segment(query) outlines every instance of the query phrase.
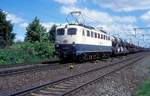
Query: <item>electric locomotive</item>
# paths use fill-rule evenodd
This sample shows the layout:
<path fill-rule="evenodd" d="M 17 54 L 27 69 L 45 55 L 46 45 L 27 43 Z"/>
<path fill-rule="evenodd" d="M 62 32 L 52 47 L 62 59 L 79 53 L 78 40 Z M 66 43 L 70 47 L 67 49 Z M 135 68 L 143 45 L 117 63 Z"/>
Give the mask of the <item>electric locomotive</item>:
<path fill-rule="evenodd" d="M 78 17 L 80 17 L 81 16 L 84 22 L 84 19 L 80 11 L 72 11 L 74 12 L 70 12 L 70 16 L 71 16 L 76 19 L 74 23 L 69 23 L 69 14 L 66 19 L 68 23 L 69 24 L 58 26 L 57 25 L 56 31 L 55 43 L 55 47 L 57 54 L 59 57 L 61 61 L 66 61 L 75 60 L 79 61 L 90 60 L 98 59 L 102 57 L 116 56 L 121 55 L 125 55 L 125 54 L 138 52 L 144 50 L 144 48 L 142 48 L 131 43 L 129 43 L 119 38 L 112 36 L 108 35 L 105 31 L 101 29 L 97 29 L 93 27 L 84 25 L 84 23 L 80 23 Z"/>
<path fill-rule="evenodd" d="M 59 57 L 62 60 L 83 60 L 92 59 L 96 59 L 100 57 L 104 57 L 109 56 L 112 54 L 112 43 L 111 36 L 107 35 L 105 31 L 96 29 L 93 27 L 87 26 L 80 24 L 68 24 L 66 25 L 58 26 L 56 30 L 56 36 L 55 47 Z"/>

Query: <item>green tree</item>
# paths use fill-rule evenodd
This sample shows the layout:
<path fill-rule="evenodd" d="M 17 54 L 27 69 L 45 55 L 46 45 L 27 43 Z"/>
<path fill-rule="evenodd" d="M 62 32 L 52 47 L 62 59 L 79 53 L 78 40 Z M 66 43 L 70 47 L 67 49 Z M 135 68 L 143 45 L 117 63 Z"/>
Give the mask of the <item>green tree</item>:
<path fill-rule="evenodd" d="M 25 41 L 32 42 L 37 42 L 35 41 L 42 42 L 46 40 L 48 40 L 48 35 L 47 34 L 49 33 L 47 33 L 45 28 L 40 24 L 40 21 L 36 16 L 35 19 L 28 25 L 26 29 L 27 33 L 26 34 Z"/>
<path fill-rule="evenodd" d="M 58 26 L 54 25 L 53 25 L 49 31 L 49 38 L 52 43 L 56 42 L 55 41 L 55 37 L 56 27 Z"/>
<path fill-rule="evenodd" d="M 6 16 L 7 16 L 1 9 L 0 11 L 0 48 L 4 48 L 4 47 L 12 45 L 13 41 L 14 41 L 15 37 L 16 34 L 12 32 L 13 30 L 13 24 L 12 26 L 11 21 L 6 20 Z"/>

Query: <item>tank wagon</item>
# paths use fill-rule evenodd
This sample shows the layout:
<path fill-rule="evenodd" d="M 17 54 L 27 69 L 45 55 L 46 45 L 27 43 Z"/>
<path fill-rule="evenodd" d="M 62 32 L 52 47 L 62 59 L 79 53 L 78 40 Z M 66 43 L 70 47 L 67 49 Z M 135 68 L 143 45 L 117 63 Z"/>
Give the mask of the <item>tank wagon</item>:
<path fill-rule="evenodd" d="M 122 40 L 121 38 L 117 38 L 113 36 L 108 35 L 105 31 L 96 29 L 96 28 L 80 24 L 69 24 L 65 25 L 59 26 L 56 28 L 56 35 L 55 48 L 60 59 L 64 61 L 73 60 L 77 60 L 79 61 L 97 59 L 103 57 L 108 57 L 114 55 L 125 55 L 125 54 L 138 52 L 143 48 L 134 45 Z"/>

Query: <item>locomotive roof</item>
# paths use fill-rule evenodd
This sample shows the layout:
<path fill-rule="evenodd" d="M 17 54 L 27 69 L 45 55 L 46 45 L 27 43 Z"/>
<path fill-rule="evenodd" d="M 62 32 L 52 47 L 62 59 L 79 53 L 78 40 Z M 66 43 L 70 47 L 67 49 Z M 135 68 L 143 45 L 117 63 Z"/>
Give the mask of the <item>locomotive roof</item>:
<path fill-rule="evenodd" d="M 96 30 L 101 31 L 101 32 L 106 34 L 107 32 L 101 29 L 97 29 L 91 26 L 89 26 L 82 24 L 65 24 L 67 25 L 61 25 L 65 27 L 65 26 L 70 25 L 74 25 L 79 26 L 92 30 Z"/>

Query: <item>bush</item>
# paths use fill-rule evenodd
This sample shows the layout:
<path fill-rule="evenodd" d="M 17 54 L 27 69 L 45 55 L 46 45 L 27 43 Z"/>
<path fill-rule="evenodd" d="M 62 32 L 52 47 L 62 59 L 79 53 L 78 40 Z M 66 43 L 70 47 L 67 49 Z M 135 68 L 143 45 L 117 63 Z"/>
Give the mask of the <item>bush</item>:
<path fill-rule="evenodd" d="M 54 56 L 53 53 L 55 51 L 54 49 L 54 45 L 52 43 L 48 42 L 36 42 L 33 44 L 34 43 L 24 42 L 26 43 L 15 44 L 8 49 L 9 48 L 5 49 L 0 49 L 0 64 L 13 64 L 26 63 L 30 63 L 42 61 L 48 60 Z"/>

